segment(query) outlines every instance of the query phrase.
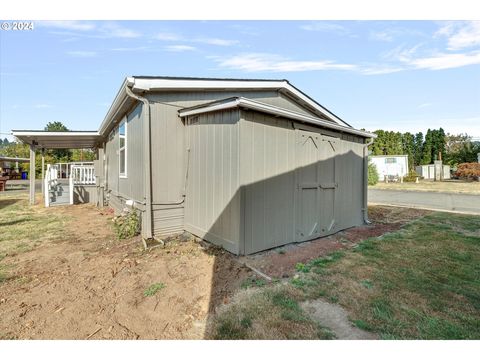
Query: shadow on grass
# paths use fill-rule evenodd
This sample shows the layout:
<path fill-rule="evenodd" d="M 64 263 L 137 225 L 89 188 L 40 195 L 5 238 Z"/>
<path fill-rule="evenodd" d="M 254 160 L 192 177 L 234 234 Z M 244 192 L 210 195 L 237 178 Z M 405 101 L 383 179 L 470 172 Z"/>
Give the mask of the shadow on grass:
<path fill-rule="evenodd" d="M 0 209 L 3 209 L 7 207 L 8 206 L 13 205 L 21 201 L 23 199 L 1 199 L 0 197 Z"/>

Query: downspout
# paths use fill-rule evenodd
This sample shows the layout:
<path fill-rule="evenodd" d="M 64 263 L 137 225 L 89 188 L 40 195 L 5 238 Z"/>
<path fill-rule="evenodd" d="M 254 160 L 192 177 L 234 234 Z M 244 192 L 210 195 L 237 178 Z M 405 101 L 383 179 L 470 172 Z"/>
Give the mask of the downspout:
<path fill-rule="evenodd" d="M 152 229 L 153 225 L 152 218 L 152 193 L 151 178 L 152 174 L 151 165 L 151 138 L 150 129 L 151 125 L 150 104 L 147 98 L 134 94 L 128 86 L 125 86 L 126 94 L 130 97 L 142 102 L 144 105 L 145 110 L 142 115 L 144 120 L 144 150 L 145 176 L 145 220 L 142 227 L 142 237 L 145 239 L 149 239 L 153 238 L 153 231 Z"/>
<path fill-rule="evenodd" d="M 368 146 L 372 144 L 374 140 L 374 138 L 370 138 L 370 140 L 366 142 L 363 146 L 363 160 L 364 164 L 363 169 L 363 205 L 362 209 L 363 215 L 363 220 L 365 224 L 371 224 L 371 223 L 368 218 Z"/>

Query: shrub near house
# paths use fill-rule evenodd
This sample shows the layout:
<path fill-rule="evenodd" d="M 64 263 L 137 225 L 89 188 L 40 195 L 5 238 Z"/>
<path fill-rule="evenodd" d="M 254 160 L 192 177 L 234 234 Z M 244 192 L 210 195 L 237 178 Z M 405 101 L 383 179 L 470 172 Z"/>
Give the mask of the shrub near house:
<path fill-rule="evenodd" d="M 458 165 L 457 170 L 455 173 L 455 176 L 467 180 L 479 181 L 480 179 L 480 163 L 463 163 Z"/>

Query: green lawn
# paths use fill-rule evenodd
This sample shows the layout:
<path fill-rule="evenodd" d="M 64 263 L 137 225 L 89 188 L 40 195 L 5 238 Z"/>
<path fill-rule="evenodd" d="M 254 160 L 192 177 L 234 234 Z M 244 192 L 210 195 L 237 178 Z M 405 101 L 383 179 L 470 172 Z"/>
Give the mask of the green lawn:
<path fill-rule="evenodd" d="M 215 320 L 211 333 L 213 338 L 237 338 L 252 337 L 249 332 L 243 331 L 241 314 L 248 314 L 248 324 L 259 337 L 274 338 L 285 338 L 283 329 L 292 329 L 302 324 L 301 338 L 329 338 L 328 330 L 313 327 L 311 320 L 307 318 L 295 304 L 308 299 L 322 298 L 327 301 L 337 303 L 346 309 L 353 324 L 362 329 L 377 333 L 383 339 L 480 339 L 480 217 L 440 213 L 432 213 L 408 224 L 398 231 L 376 238 L 367 239 L 351 250 L 334 253 L 327 257 L 314 260 L 307 264 L 297 264 L 297 277 L 283 284 L 258 287 L 255 297 L 245 297 L 219 314 Z M 291 301 L 292 316 L 283 316 L 282 307 L 275 303 L 272 291 L 287 300 L 278 302 Z M 263 306 L 258 308 L 258 298 Z M 281 329 L 277 334 L 274 327 Z M 269 317 L 275 316 L 276 322 Z"/>

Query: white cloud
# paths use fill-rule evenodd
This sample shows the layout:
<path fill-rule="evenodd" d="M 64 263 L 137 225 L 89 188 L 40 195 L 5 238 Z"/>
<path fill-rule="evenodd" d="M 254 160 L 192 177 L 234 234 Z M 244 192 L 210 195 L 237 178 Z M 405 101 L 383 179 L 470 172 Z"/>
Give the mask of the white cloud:
<path fill-rule="evenodd" d="M 175 52 L 193 51 L 197 49 L 196 48 L 192 46 L 184 45 L 169 45 L 171 46 L 166 46 L 165 49 L 166 51 Z"/>
<path fill-rule="evenodd" d="M 380 75 L 394 73 L 399 72 L 405 70 L 405 68 L 404 67 L 396 66 L 391 66 L 379 64 L 380 65 L 376 65 L 364 66 L 360 68 L 360 72 L 365 75 Z"/>
<path fill-rule="evenodd" d="M 115 22 L 99 22 L 99 23 L 80 21 L 41 21 L 37 23 L 43 27 L 63 30 L 61 31 L 53 31 L 54 34 L 70 36 L 70 39 L 75 39 L 75 37 L 110 38 L 136 38 L 141 36 L 141 33 L 124 27 Z"/>
<path fill-rule="evenodd" d="M 385 31 L 371 32 L 369 36 L 370 39 L 378 41 L 390 42 L 394 40 L 394 36 L 393 35 L 390 31 L 386 30 Z"/>
<path fill-rule="evenodd" d="M 460 53 L 435 52 L 421 47 L 425 44 L 419 44 L 410 48 L 402 46 L 397 47 L 390 51 L 382 55 L 383 58 L 390 61 L 400 62 L 406 70 L 409 69 L 418 69 L 439 70 L 462 67 L 470 65 L 475 65 L 480 64 L 480 51 L 475 51 Z"/>
<path fill-rule="evenodd" d="M 448 50 L 457 50 L 474 46 L 480 45 L 480 21 L 475 21 L 459 22 L 452 21 L 448 22 L 437 31 L 435 35 L 437 37 L 447 37 Z"/>
<path fill-rule="evenodd" d="M 109 22 L 102 25 L 99 29 L 100 33 L 104 35 L 105 37 L 118 38 L 136 38 L 141 36 L 141 33 L 137 32 L 137 31 L 126 28 L 115 23 L 113 23 Z"/>
<path fill-rule="evenodd" d="M 296 72 L 303 71 L 326 70 L 355 70 L 357 66 L 349 64 L 342 64 L 327 60 L 303 61 L 290 60 L 274 54 L 250 53 L 252 54 L 243 54 L 226 58 L 214 57 L 213 59 L 222 67 L 239 70 L 247 72 L 258 72 L 262 71 L 271 72 Z"/>
<path fill-rule="evenodd" d="M 87 58 L 94 57 L 98 54 L 96 52 L 92 51 L 68 51 L 67 54 L 73 57 L 78 57 Z"/>
<path fill-rule="evenodd" d="M 448 53 L 439 53 L 431 56 L 425 57 L 415 58 L 407 60 L 408 64 L 413 65 L 415 68 L 420 69 L 441 70 L 445 69 L 456 68 L 471 65 L 476 65 L 480 64 L 480 50 L 479 52 L 463 53 L 452 54 Z"/>
<path fill-rule="evenodd" d="M 54 28 L 73 31 L 89 31 L 95 29 L 96 27 L 94 23 L 82 21 L 39 21 L 35 23 L 41 26 Z"/>
<path fill-rule="evenodd" d="M 349 33 L 349 30 L 345 27 L 336 23 L 335 23 L 328 21 L 318 21 L 320 22 L 315 22 L 308 24 L 300 26 L 301 29 L 308 31 L 329 32 L 333 32 L 338 34 L 342 34 L 344 35 Z"/>

